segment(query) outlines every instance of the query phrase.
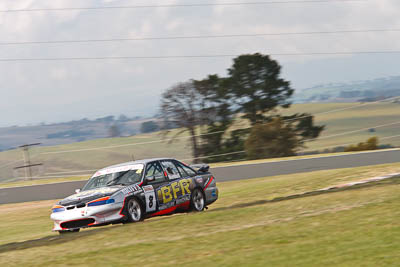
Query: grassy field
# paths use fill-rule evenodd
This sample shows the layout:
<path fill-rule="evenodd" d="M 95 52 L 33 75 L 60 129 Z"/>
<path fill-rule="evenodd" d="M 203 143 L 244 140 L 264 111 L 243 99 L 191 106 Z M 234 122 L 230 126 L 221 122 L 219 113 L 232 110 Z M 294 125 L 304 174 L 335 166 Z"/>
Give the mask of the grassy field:
<path fill-rule="evenodd" d="M 76 174 L 87 174 L 102 167 L 116 163 L 132 160 L 132 155 L 136 158 L 165 157 L 173 157 L 191 162 L 191 151 L 185 136 L 171 144 L 167 142 L 153 143 L 162 139 L 159 133 L 140 135 L 131 137 L 99 139 L 95 140 L 51 147 L 41 147 L 33 148 L 31 152 L 33 162 L 44 162 L 43 170 L 34 170 L 34 176 L 57 176 L 59 172 L 82 170 L 90 170 L 90 172 L 73 173 Z M 396 135 L 400 135 L 400 124 L 376 129 L 375 134 L 365 131 L 326 139 L 327 136 L 363 128 L 371 128 L 375 126 L 399 121 L 400 104 L 386 103 L 372 104 L 365 106 L 355 103 L 319 103 L 293 105 L 291 109 L 284 112 L 288 114 L 309 112 L 314 114 L 357 105 L 361 106 L 358 108 L 326 114 L 316 115 L 316 123 L 326 125 L 326 129 L 323 133 L 320 140 L 308 143 L 306 149 L 317 150 L 340 145 L 361 142 L 372 136 L 385 137 Z M 12 168 L 19 165 L 23 162 L 14 162 L 22 159 L 22 152 L 18 150 L 0 152 L 0 181 L 12 181 L 24 176 L 23 172 L 17 173 Z M 110 147 L 102 149 L 58 154 L 45 154 L 58 151 L 90 149 L 98 147 Z M 397 146 L 400 146 L 400 137 L 381 142 Z M 247 127 L 246 123 L 238 121 L 235 127 Z M 6 163 L 11 165 L 3 167 Z M 119 147 L 125 145 L 130 146 Z"/>
<path fill-rule="evenodd" d="M 326 129 L 320 137 L 323 138 L 328 136 L 361 129 L 366 128 L 373 128 L 375 126 L 399 122 L 400 110 L 400 104 L 390 103 L 381 103 L 377 104 L 370 104 L 356 108 L 327 114 L 317 115 L 315 122 L 318 124 L 326 125 Z M 388 127 L 376 128 L 374 133 L 366 131 L 359 132 L 351 134 L 329 138 L 314 141 L 307 144 L 308 149 L 320 149 L 327 147 L 336 146 L 346 144 L 354 144 L 365 141 L 372 136 L 377 136 L 382 138 L 396 135 L 400 135 L 400 124 L 389 126 Z M 318 113 L 327 111 L 356 105 L 356 103 L 330 104 L 316 104 L 301 104 L 293 106 L 289 113 L 300 113 L 306 111 L 312 113 Z M 396 146 L 400 146 L 400 137 L 380 142 L 383 144 L 391 144 Z"/>
<path fill-rule="evenodd" d="M 117 266 L 136 265 L 153 266 L 185 265 L 202 266 L 240 265 L 263 266 L 395 266 L 399 263 L 400 236 L 399 209 L 400 197 L 399 193 L 400 178 L 395 178 L 381 182 L 323 193 L 301 194 L 330 186 L 400 171 L 400 164 L 383 165 L 350 169 L 333 170 L 231 182 L 219 183 L 220 199 L 205 212 L 154 218 L 138 224 L 118 225 L 84 230 L 77 234 L 62 236 L 49 232 L 51 225 L 49 217 L 50 208 L 54 201 L 50 201 L 5 205 L 0 205 L 0 263 L 6 266 L 35 266 L 98 265 Z"/>

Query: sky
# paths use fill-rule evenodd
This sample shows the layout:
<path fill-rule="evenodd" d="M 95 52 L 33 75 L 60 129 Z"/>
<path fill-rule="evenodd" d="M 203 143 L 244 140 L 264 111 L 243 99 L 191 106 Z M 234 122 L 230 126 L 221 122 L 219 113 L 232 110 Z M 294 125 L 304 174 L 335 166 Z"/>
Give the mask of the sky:
<path fill-rule="evenodd" d="M 66 40 L 136 38 L 182 36 L 274 33 L 384 29 L 400 29 L 400 0 L 374 0 L 347 2 L 332 1 L 322 3 L 297 3 L 231 6 L 165 7 L 95 10 L 22 12 L 0 12 L 0 42 L 53 41 Z M 210 74 L 226 75 L 226 70 L 231 66 L 233 57 L 215 58 L 133 59 L 113 60 L 27 61 L 0 62 L 0 126 L 21 125 L 59 122 L 87 118 L 91 119 L 109 115 L 147 116 L 155 114 L 158 110 L 161 93 L 178 82 L 204 78 Z M 400 50 L 400 31 L 360 33 L 248 37 L 199 39 L 156 40 L 94 43 L 0 45 L 0 59 L 142 56 L 229 55 L 235 55 L 259 52 L 265 54 L 329 52 L 374 51 Z M 369 55 L 271 56 L 282 64 L 282 77 L 290 81 L 293 88 L 297 90 L 323 83 L 365 80 L 396 75 L 400 75 L 399 66 L 400 54 L 380 55 Z M 0 10 L 21 9 L 145 5 L 255 2 L 248 0 L 141 0 L 1 0 Z"/>

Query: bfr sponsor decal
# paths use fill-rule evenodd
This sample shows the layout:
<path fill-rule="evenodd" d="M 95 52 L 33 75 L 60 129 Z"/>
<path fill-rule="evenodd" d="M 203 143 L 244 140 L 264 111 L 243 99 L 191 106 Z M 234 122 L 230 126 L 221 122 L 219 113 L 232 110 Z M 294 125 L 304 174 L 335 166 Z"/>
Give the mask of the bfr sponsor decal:
<path fill-rule="evenodd" d="M 167 204 L 174 200 L 174 199 L 178 199 L 182 197 L 191 193 L 190 189 L 189 189 L 191 181 L 191 179 L 182 179 L 182 180 L 174 182 L 166 186 L 162 187 L 157 191 L 159 203 L 162 204 Z"/>

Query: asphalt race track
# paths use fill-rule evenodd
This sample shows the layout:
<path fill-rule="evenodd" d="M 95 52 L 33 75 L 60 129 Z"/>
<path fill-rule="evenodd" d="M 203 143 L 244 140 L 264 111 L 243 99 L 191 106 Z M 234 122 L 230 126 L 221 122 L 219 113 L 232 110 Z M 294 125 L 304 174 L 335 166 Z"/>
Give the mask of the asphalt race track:
<path fill-rule="evenodd" d="M 356 154 L 337 156 L 329 156 L 316 158 L 296 160 L 286 160 L 275 162 L 243 165 L 214 168 L 211 171 L 219 182 L 272 176 L 316 171 L 323 170 L 346 168 L 392 163 L 400 162 L 400 149 L 394 150 L 372 152 L 363 152 Z M 73 194 L 75 189 L 81 188 L 87 181 L 79 181 L 77 182 L 68 182 L 42 185 L 8 188 L 0 189 L 0 204 L 16 203 L 34 201 L 45 200 L 60 199 Z"/>

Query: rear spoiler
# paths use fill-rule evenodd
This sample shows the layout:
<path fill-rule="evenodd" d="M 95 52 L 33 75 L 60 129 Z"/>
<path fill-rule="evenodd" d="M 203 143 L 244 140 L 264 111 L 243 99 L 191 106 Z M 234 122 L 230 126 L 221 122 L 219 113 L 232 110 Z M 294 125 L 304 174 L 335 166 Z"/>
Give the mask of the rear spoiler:
<path fill-rule="evenodd" d="M 189 166 L 197 171 L 197 172 L 206 173 L 209 171 L 210 167 L 209 165 L 205 164 L 193 164 L 195 165 L 191 165 Z"/>

